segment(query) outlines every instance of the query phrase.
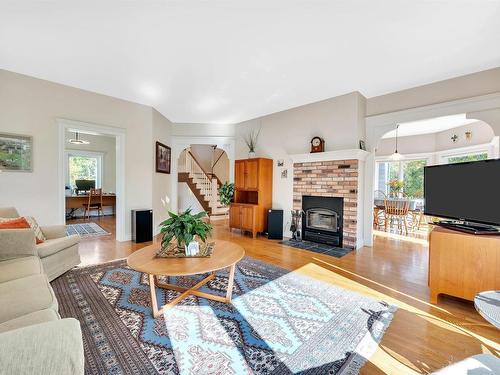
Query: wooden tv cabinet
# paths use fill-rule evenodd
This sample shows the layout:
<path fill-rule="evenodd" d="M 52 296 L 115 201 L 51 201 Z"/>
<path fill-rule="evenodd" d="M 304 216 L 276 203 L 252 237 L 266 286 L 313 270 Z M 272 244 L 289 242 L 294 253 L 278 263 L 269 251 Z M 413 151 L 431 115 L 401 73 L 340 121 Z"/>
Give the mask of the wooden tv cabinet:
<path fill-rule="evenodd" d="M 472 301 L 478 292 L 490 290 L 500 290 L 500 236 L 486 235 L 474 235 L 434 226 L 429 235 L 429 269 L 428 282 L 430 290 L 430 302 L 436 304 L 439 294 L 450 295 Z"/>

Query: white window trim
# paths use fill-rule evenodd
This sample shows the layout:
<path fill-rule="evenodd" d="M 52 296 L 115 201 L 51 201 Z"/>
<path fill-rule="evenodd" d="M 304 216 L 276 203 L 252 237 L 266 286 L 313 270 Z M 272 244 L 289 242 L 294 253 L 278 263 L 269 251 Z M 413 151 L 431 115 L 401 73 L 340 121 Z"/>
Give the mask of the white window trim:
<path fill-rule="evenodd" d="M 440 164 L 447 164 L 450 157 L 458 157 L 462 156 L 479 154 L 483 153 L 487 153 L 487 158 L 489 159 L 498 157 L 498 155 L 495 151 L 495 140 L 498 144 L 498 137 L 494 137 L 494 139 L 489 143 L 482 144 L 470 146 L 462 147 L 449 150 L 441 151 L 436 152 L 436 161 Z"/>
<path fill-rule="evenodd" d="M 64 159 L 66 176 L 65 181 L 66 184 L 69 185 L 69 156 L 77 156 L 97 158 L 97 169 L 96 184 L 96 188 L 102 188 L 103 165 L 103 161 L 105 153 L 101 152 L 66 149 L 65 152 L 65 157 Z"/>

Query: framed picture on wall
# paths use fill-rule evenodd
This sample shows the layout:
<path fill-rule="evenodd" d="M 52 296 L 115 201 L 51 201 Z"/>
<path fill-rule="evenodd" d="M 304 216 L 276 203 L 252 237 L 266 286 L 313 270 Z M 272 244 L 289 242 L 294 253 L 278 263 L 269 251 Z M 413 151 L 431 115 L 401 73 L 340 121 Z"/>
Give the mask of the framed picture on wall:
<path fill-rule="evenodd" d="M 156 144 L 156 172 L 170 174 L 171 164 L 171 148 L 157 141 Z"/>
<path fill-rule="evenodd" d="M 0 133 L 0 170 L 7 171 L 11 171 L 32 172 L 32 154 L 33 140 L 31 136 L 5 133 Z"/>

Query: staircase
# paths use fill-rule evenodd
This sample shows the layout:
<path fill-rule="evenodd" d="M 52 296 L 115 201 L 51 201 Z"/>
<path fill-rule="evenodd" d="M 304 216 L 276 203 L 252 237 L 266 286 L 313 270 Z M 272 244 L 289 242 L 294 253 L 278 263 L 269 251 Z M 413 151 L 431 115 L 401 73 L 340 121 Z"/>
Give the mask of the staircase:
<path fill-rule="evenodd" d="M 190 152 L 186 149 L 184 160 L 180 160 L 179 166 L 178 181 L 181 182 L 185 182 L 189 187 L 205 211 L 207 212 L 211 219 L 223 219 L 226 217 L 229 207 L 223 207 L 220 202 L 218 192 L 218 188 L 220 183 L 215 176 L 211 177 L 204 171 Z"/>

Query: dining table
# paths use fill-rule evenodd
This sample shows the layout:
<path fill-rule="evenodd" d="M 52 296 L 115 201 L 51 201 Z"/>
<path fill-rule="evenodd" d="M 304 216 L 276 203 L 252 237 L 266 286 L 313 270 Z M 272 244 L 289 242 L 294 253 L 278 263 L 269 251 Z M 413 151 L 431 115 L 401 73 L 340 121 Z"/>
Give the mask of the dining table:
<path fill-rule="evenodd" d="M 379 227 L 383 223 L 382 218 L 378 215 L 383 215 L 385 207 L 385 201 L 398 202 L 409 201 L 409 213 L 411 221 L 409 226 L 413 229 L 419 229 L 423 221 L 424 214 L 423 211 L 424 203 L 423 199 L 419 198 L 410 198 L 390 197 L 384 198 L 374 198 L 374 223 L 375 227 Z"/>

